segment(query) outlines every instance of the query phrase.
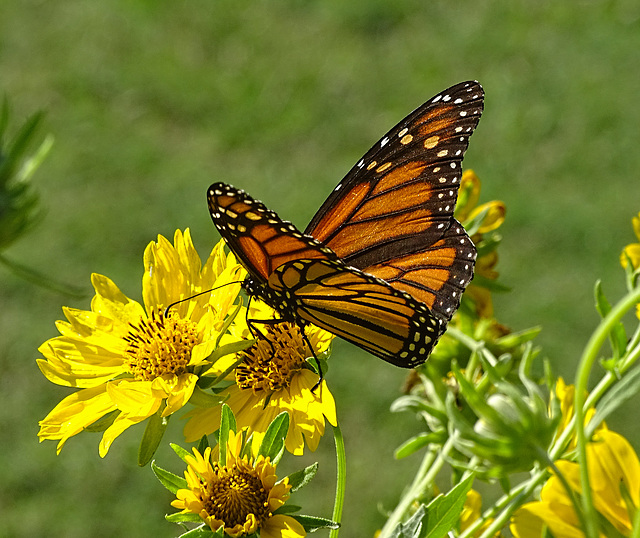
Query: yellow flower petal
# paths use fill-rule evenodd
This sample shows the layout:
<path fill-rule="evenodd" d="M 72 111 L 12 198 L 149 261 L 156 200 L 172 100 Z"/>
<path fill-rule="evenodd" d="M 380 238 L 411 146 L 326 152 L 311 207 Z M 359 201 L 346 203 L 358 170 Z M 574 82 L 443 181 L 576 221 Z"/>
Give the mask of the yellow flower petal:
<path fill-rule="evenodd" d="M 297 538 L 306 536 L 306 532 L 300 523 L 292 517 L 278 514 L 270 518 L 265 525 L 261 527 L 260 538 Z"/>
<path fill-rule="evenodd" d="M 105 384 L 98 387 L 80 390 L 64 398 L 40 423 L 40 431 L 38 435 L 41 441 L 45 439 L 58 440 L 57 452 L 59 453 L 68 438 L 78 433 L 108 413 L 115 410 L 116 406 L 106 392 Z"/>
<path fill-rule="evenodd" d="M 630 259 L 633 268 L 636 269 L 640 266 L 640 243 L 633 243 L 626 246 L 621 254 L 620 259 L 621 265 L 625 268 L 627 267 L 628 259 Z"/>
<path fill-rule="evenodd" d="M 47 379 L 54 383 L 65 386 L 83 388 L 93 387 L 105 382 L 123 372 L 123 360 L 121 356 L 99 347 L 80 341 L 72 341 L 63 337 L 58 337 L 45 342 L 38 350 L 47 360 L 37 359 L 38 366 Z"/>
<path fill-rule="evenodd" d="M 506 211 L 506 205 L 500 201 L 491 201 L 476 207 L 470 214 L 466 220 L 472 220 L 480 214 L 485 213 L 481 223 L 476 232 L 482 234 L 496 229 L 502 225 L 505 219 Z"/>
<path fill-rule="evenodd" d="M 640 211 L 637 216 L 632 217 L 632 226 L 635 234 L 639 241 L 640 241 Z"/>
<path fill-rule="evenodd" d="M 118 322 L 123 325 L 127 325 L 132 320 L 139 319 L 146 314 L 139 303 L 126 297 L 113 282 L 112 280 L 105 276 L 93 273 L 91 277 L 92 284 L 96 292 L 96 294 L 92 300 L 92 311 L 100 315 L 104 318 Z"/>
<path fill-rule="evenodd" d="M 458 220 L 463 221 L 467 221 L 470 213 L 476 206 L 479 200 L 481 185 L 480 181 L 474 171 L 469 169 L 464 171 L 461 178 L 457 204 L 455 210 L 455 215 Z"/>

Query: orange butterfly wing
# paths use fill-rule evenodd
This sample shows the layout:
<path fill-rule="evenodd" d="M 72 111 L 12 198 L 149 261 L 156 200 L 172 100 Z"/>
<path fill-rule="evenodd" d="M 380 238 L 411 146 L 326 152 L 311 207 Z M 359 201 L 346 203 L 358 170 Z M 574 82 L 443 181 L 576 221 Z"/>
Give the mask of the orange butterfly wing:
<path fill-rule="evenodd" d="M 220 233 L 254 279 L 266 282 L 275 269 L 289 261 L 300 259 L 327 259 L 334 260 L 338 257 L 329 249 L 313 238 L 305 236 L 289 222 L 281 220 L 277 214 L 241 190 L 223 183 L 214 183 L 208 190 L 208 203 L 211 216 Z"/>
<path fill-rule="evenodd" d="M 277 268 L 270 278 L 268 284 L 270 288 L 284 295 L 295 297 L 295 311 L 297 316 L 340 337 L 397 366 L 411 368 L 425 362 L 442 331 L 443 323 L 431 313 L 427 307 L 406 293 L 398 291 L 385 282 L 364 273 L 341 262 L 317 259 L 291 261 Z"/>
<path fill-rule="evenodd" d="M 459 304 L 461 293 L 472 277 L 475 258 L 475 247 L 453 215 L 461 176 L 461 163 L 471 135 L 477 125 L 483 109 L 484 92 L 478 82 L 465 82 L 452 87 L 439 94 L 417 109 L 385 135 L 352 169 L 323 204 L 305 231 L 332 249 L 346 263 L 390 282 L 395 288 L 407 291 L 449 320 Z"/>

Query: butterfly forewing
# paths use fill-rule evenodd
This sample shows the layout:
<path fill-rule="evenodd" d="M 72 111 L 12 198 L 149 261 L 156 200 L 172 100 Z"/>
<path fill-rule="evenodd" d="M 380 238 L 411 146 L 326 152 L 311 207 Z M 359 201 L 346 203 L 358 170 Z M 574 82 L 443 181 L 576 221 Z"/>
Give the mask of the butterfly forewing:
<path fill-rule="evenodd" d="M 386 281 L 392 286 L 409 294 L 416 299 L 424 303 L 438 315 L 448 321 L 459 306 L 462 294 L 473 277 L 476 249 L 460 223 L 453 218 L 453 223 L 439 240 L 425 249 L 398 255 L 391 260 L 367 266 L 366 272 Z"/>
<path fill-rule="evenodd" d="M 439 94 L 417 109 L 385 135 L 346 175 L 313 218 L 304 232 L 315 237 L 334 250 L 339 257 L 349 264 L 366 271 L 371 259 L 381 262 L 416 250 L 416 233 L 423 249 L 436 242 L 448 229 L 455 206 L 461 173 L 461 163 L 469 141 L 482 113 L 484 93 L 478 82 L 471 81 L 458 84 Z"/>
<path fill-rule="evenodd" d="M 397 291 L 385 282 L 345 265 L 341 261 L 318 260 L 298 260 L 287 263 L 276 269 L 269 279 L 268 286 L 283 295 L 295 297 L 295 315 L 307 322 L 312 323 L 355 344 L 386 361 L 401 367 L 412 368 L 424 362 L 441 333 L 442 322 L 432 314 L 426 306 L 405 293 Z"/>
<path fill-rule="evenodd" d="M 336 255 L 311 237 L 304 237 L 290 222 L 284 221 L 275 213 L 243 191 L 223 183 L 215 183 L 208 189 L 208 201 L 211 217 L 218 230 L 228 244 L 254 278 L 265 281 L 277 267 L 289 261 L 301 258 L 314 259 L 336 259 Z"/>

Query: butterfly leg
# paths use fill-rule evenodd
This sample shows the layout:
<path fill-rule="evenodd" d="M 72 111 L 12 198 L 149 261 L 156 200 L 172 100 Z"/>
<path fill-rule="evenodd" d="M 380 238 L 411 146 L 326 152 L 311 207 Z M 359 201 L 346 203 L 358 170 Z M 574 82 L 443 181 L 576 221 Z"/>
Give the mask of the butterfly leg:
<path fill-rule="evenodd" d="M 258 329 L 257 324 L 268 325 L 276 325 L 281 323 L 290 322 L 288 319 L 262 319 L 248 318 L 247 316 L 247 325 L 251 333 L 254 338 L 258 334 L 260 338 L 266 340 L 269 344 L 273 353 L 275 353 L 275 348 L 272 342 Z M 314 392 L 323 381 L 324 377 L 321 365 L 313 347 L 305 332 L 305 326 L 298 324 L 303 340 L 307 345 L 312 355 L 318 371 L 319 378 L 315 385 L 312 387 L 311 391 Z"/>
<path fill-rule="evenodd" d="M 318 370 L 319 379 L 318 380 L 311 390 L 312 393 L 315 393 L 315 391 L 320 385 L 323 381 L 324 377 L 321 365 L 313 347 L 311 343 L 306 334 L 304 326 L 300 326 L 300 328 L 303 338 L 310 350 Z"/>

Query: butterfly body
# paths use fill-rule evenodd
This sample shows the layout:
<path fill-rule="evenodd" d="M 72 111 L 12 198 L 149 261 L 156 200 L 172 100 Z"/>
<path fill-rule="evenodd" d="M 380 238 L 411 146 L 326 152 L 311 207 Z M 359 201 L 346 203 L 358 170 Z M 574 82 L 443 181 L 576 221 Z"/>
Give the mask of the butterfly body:
<path fill-rule="evenodd" d="M 243 191 L 222 183 L 214 183 L 208 191 L 210 213 L 217 228 L 249 272 L 243 288 L 251 295 L 258 296 L 279 312 L 281 318 L 303 326 L 313 323 L 398 366 L 411 368 L 424 362 L 460 303 L 462 293 L 472 277 L 476 253 L 475 247 L 461 225 L 453 216 L 461 174 L 462 157 L 482 111 L 483 93 L 478 82 L 465 82 L 449 88 L 417 109 L 390 131 L 353 167 L 328 198 L 303 233 Z"/>

